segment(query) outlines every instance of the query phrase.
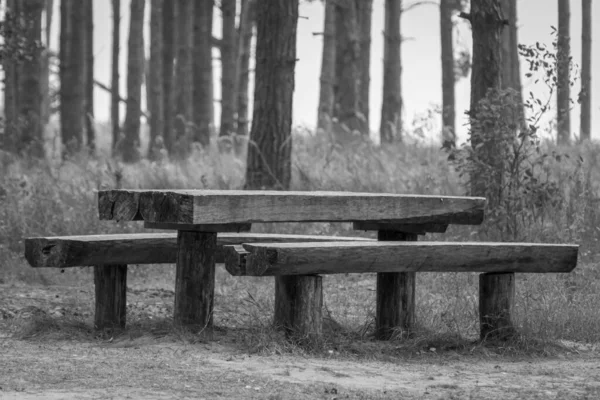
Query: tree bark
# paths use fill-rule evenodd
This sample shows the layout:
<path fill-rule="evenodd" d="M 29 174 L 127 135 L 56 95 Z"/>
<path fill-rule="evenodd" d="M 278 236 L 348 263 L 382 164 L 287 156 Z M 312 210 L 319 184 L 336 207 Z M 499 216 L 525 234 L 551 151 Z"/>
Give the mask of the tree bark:
<path fill-rule="evenodd" d="M 221 0 L 222 18 L 222 36 L 220 48 L 221 50 L 221 64 L 222 68 L 221 85 L 221 107 L 220 136 L 228 136 L 235 132 L 235 116 L 236 86 L 235 82 L 237 73 L 236 68 L 236 31 L 235 27 L 236 9 L 236 0 Z"/>
<path fill-rule="evenodd" d="M 193 60 L 192 56 L 193 48 L 193 34 L 194 0 L 175 0 L 175 13 L 177 22 L 175 32 L 175 38 L 177 46 L 175 80 L 175 112 L 176 114 L 174 124 L 176 149 L 174 151 L 178 156 L 182 157 L 188 154 L 191 137 L 187 134 L 191 131 L 188 129 L 189 124 L 193 122 Z"/>
<path fill-rule="evenodd" d="M 591 16 L 592 10 L 592 4 L 591 0 L 582 0 L 582 55 L 581 78 L 581 90 L 580 101 L 581 105 L 580 124 L 580 141 L 591 140 L 591 54 L 592 32 Z"/>
<path fill-rule="evenodd" d="M 20 4 L 19 17 L 22 22 L 24 29 L 23 35 L 28 46 L 32 51 L 19 68 L 18 76 L 19 80 L 18 97 L 19 117 L 17 127 L 20 135 L 17 150 L 38 158 L 44 156 L 42 126 L 42 89 L 41 85 L 42 65 L 42 52 L 40 48 L 36 48 L 36 43 L 42 40 L 42 15 L 44 8 L 44 0 L 21 0 Z"/>
<path fill-rule="evenodd" d="M 145 0 L 131 0 L 130 15 L 130 27 L 128 43 L 127 86 L 127 94 L 126 113 L 124 126 L 125 136 L 123 143 L 122 155 L 124 162 L 134 162 L 139 160 L 141 104 L 141 98 L 142 86 L 144 78 L 144 68 L 145 64 L 143 31 L 144 27 L 144 18 Z"/>
<path fill-rule="evenodd" d="M 162 137 L 164 132 L 164 109 L 163 84 L 162 80 L 163 74 L 163 16 L 162 14 L 164 1 L 160 0 L 152 0 L 151 4 L 150 25 L 150 53 L 149 78 L 146 84 L 149 88 L 150 95 L 147 101 L 150 114 L 150 139 L 149 152 L 148 156 L 151 158 L 157 158 L 164 142 Z"/>
<path fill-rule="evenodd" d="M 50 50 L 51 39 L 52 35 L 51 34 L 53 18 L 53 14 L 54 0 L 46 0 L 45 5 L 45 11 L 46 15 L 45 22 L 45 47 L 42 52 L 43 63 L 41 80 L 42 100 L 42 108 L 41 115 L 42 125 L 46 125 L 49 123 L 51 114 L 51 104 L 50 81 L 50 60 L 52 54 Z"/>
<path fill-rule="evenodd" d="M 214 0 L 196 1 L 194 13 L 194 48 L 193 52 L 194 88 L 193 92 L 194 106 L 194 118 L 195 128 L 194 141 L 198 142 L 205 147 L 209 146 L 212 131 L 213 115 L 213 96 L 212 79 L 213 75 L 212 64 L 212 31 Z"/>
<path fill-rule="evenodd" d="M 93 35 L 94 31 L 93 16 L 93 0 L 85 0 L 85 25 L 84 27 L 85 39 L 85 122 L 88 148 L 91 153 L 95 152 L 96 142 L 94 120 L 94 56 Z"/>
<path fill-rule="evenodd" d="M 175 43 L 174 25 L 176 16 L 175 13 L 175 6 L 174 1 L 165 1 L 163 4 L 163 78 L 162 78 L 164 102 L 164 115 L 163 119 L 164 127 L 163 138 L 165 146 L 169 154 L 172 154 L 174 141 L 174 73 Z"/>
<path fill-rule="evenodd" d="M 471 79 L 471 99 L 469 116 L 471 120 L 471 143 L 478 159 L 487 160 L 489 155 L 494 154 L 493 143 L 484 143 L 480 146 L 483 133 L 473 127 L 483 125 L 472 121 L 479 119 L 479 104 L 488 94 L 489 90 L 497 90 L 501 88 L 502 76 L 502 31 L 504 23 L 500 0 L 480 0 L 472 3 L 470 18 L 472 28 L 473 46 L 473 55 Z M 471 178 L 471 190 L 473 196 L 485 196 L 486 188 L 490 185 L 487 178 L 476 171 Z"/>
<path fill-rule="evenodd" d="M 383 70 L 383 94 L 381 114 L 380 133 L 380 142 L 383 144 L 390 144 L 397 140 L 402 141 L 401 132 L 402 126 L 401 113 L 402 105 L 401 82 L 402 67 L 401 62 L 401 41 L 400 26 L 401 10 L 402 4 L 401 0 L 385 0 L 385 7 L 384 53 Z"/>
<path fill-rule="evenodd" d="M 334 114 L 335 94 L 336 66 L 336 0 L 325 0 L 325 17 L 323 35 L 323 44 L 320 83 L 320 90 L 318 114 L 317 128 L 327 133 L 332 132 L 332 122 Z"/>
<path fill-rule="evenodd" d="M 72 153 L 80 149 L 83 141 L 83 134 L 85 130 L 84 118 L 85 112 L 85 70 L 84 27 L 85 15 L 84 2 L 79 0 L 62 0 L 61 5 L 60 61 L 60 100 L 61 134 L 63 149 L 63 155 Z"/>
<path fill-rule="evenodd" d="M 369 93 L 370 89 L 370 66 L 371 44 L 371 31 L 372 9 L 373 0 L 356 0 L 357 14 L 360 33 L 360 86 L 359 109 L 364 117 L 364 129 L 363 134 L 369 137 L 370 133 L 370 112 L 369 101 L 370 97 Z"/>
<path fill-rule="evenodd" d="M 113 18 L 112 56 L 111 65 L 111 115 L 112 137 L 112 149 L 115 150 L 120 140 L 120 111 L 119 107 L 120 95 L 119 84 L 120 86 L 119 65 L 120 37 L 120 24 L 121 14 L 120 10 L 121 4 L 120 0 L 112 0 Z"/>
<path fill-rule="evenodd" d="M 242 0 L 240 23 L 238 31 L 238 61 L 237 120 L 237 136 L 248 137 L 249 121 L 248 115 L 249 103 L 249 86 L 251 46 L 255 21 L 255 0 Z M 236 149 L 239 155 L 241 147 L 241 141 L 236 144 Z"/>
<path fill-rule="evenodd" d="M 557 51 L 557 139 L 558 145 L 569 145 L 571 128 L 570 123 L 570 25 L 570 9 L 569 0 L 558 0 L 558 28 Z"/>
<path fill-rule="evenodd" d="M 285 190 L 289 188 L 291 177 L 291 161 L 292 139 L 291 135 L 292 119 L 292 106 L 294 86 L 294 72 L 296 60 L 296 36 L 298 12 L 298 0 L 262 0 L 257 3 L 257 40 L 253 118 L 247 160 L 246 189 L 276 189 Z"/>
<path fill-rule="evenodd" d="M 440 0 L 440 24 L 441 46 L 442 87 L 442 143 L 445 148 L 455 147 L 456 143 L 455 78 L 454 65 L 453 30 L 452 13 L 454 9 L 454 0 Z"/>
<path fill-rule="evenodd" d="M 508 116 L 514 123 L 516 132 L 518 126 L 525 126 L 525 116 L 522 92 L 520 66 L 518 51 L 518 42 L 517 25 L 518 21 L 516 0 L 502 0 L 502 5 L 503 13 L 509 25 L 503 30 L 502 41 L 502 59 L 503 63 L 502 72 L 502 89 L 514 89 L 516 97 L 514 98 L 515 106 Z"/>
<path fill-rule="evenodd" d="M 17 153 L 20 133 L 19 126 L 18 95 L 19 93 L 18 86 L 18 75 L 19 69 L 17 65 L 17 61 L 10 57 L 6 57 L 2 60 L 4 72 L 4 107 L 5 127 L 3 143 L 3 149 Z M 5 15 L 5 20 L 7 21 L 19 14 L 19 2 L 16 0 L 8 0 Z"/>

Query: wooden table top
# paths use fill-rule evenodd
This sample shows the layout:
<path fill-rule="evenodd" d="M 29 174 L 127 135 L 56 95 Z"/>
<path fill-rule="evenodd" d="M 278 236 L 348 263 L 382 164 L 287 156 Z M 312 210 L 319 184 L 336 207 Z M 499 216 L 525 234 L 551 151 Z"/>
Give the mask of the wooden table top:
<path fill-rule="evenodd" d="M 362 222 L 400 224 L 459 224 L 476 225 L 483 222 L 485 198 L 473 197 L 418 195 L 379 193 L 270 191 L 208 190 L 120 190 L 99 190 L 98 197 L 99 216 L 101 220 L 142 221 L 149 223 L 173 224 L 174 228 L 185 225 L 212 225 L 245 224 L 260 222 Z"/>

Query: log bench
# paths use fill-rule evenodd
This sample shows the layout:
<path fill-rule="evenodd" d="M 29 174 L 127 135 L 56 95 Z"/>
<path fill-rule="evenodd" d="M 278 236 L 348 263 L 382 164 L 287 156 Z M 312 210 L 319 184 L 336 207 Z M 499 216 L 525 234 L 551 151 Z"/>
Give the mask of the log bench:
<path fill-rule="evenodd" d="M 322 318 L 322 274 L 359 273 L 462 272 L 481 272 L 479 279 L 479 310 L 481 338 L 505 338 L 513 334 L 515 330 L 512 320 L 512 314 L 515 292 L 515 273 L 568 273 L 576 267 L 578 254 L 578 245 L 566 245 L 519 243 L 396 242 L 368 242 L 350 241 L 346 242 L 293 243 L 256 243 L 225 246 L 225 263 L 227 271 L 235 276 L 275 276 L 290 280 L 294 276 L 285 293 L 280 293 L 276 298 L 279 303 L 275 305 L 282 315 L 288 334 L 301 337 L 317 337 L 321 334 Z M 395 327 L 377 320 L 377 336 L 387 338 L 393 335 L 393 329 L 410 327 L 414 317 L 411 307 L 403 307 L 403 322 Z M 404 294 L 405 299 L 391 301 L 387 306 L 399 303 L 405 306 L 414 303 L 414 291 Z M 385 301 L 378 299 L 378 307 L 386 307 Z M 384 314 L 378 311 L 377 318 Z"/>
<path fill-rule="evenodd" d="M 177 257 L 177 233 L 137 233 L 133 234 L 119 234 L 25 238 L 25 258 L 33 268 L 61 268 L 94 266 L 95 308 L 94 326 L 99 329 L 114 327 L 125 327 L 126 319 L 126 303 L 127 265 L 144 264 L 175 264 Z M 224 246 L 260 241 L 277 243 L 286 242 L 374 241 L 368 238 L 278 234 L 242 233 L 223 233 L 217 237 L 215 256 L 215 262 L 224 263 Z"/>

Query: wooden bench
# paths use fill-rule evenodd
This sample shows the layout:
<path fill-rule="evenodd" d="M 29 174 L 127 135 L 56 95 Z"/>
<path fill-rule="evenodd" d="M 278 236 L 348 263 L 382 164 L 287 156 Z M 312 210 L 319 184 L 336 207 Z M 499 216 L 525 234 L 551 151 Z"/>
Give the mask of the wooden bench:
<path fill-rule="evenodd" d="M 284 316 L 285 326 L 288 333 L 302 337 L 320 336 L 321 331 L 322 281 L 321 274 L 353 273 L 463 272 L 482 272 L 479 279 L 480 338 L 504 338 L 515 333 L 512 318 L 515 288 L 515 273 L 566 273 L 572 271 L 577 265 L 578 246 L 523 243 L 466 243 L 444 242 L 351 242 L 291 243 L 257 243 L 225 246 L 226 269 L 234 276 L 276 276 L 288 279 L 295 277 L 292 284 L 287 286 L 288 290 L 277 297 L 279 302 L 276 306 Z M 410 328 L 414 316 L 408 307 L 404 313 L 404 324 L 398 328 Z M 378 307 L 394 307 L 394 301 L 387 303 L 379 300 Z M 395 329 L 380 322 L 376 325 L 380 329 Z M 392 331 L 378 333 L 383 337 L 390 337 Z M 401 294 L 407 297 L 414 296 L 414 292 Z M 377 316 L 384 314 L 378 310 Z"/>
<path fill-rule="evenodd" d="M 141 234 L 121 234 L 25 238 L 25 256 L 30 265 L 35 268 L 61 268 L 94 266 L 95 298 L 95 327 L 100 329 L 115 326 L 124 327 L 126 322 L 126 303 L 127 265 L 142 264 L 172 264 L 176 262 L 177 254 L 177 233 L 143 233 Z M 224 246 L 261 241 L 276 243 L 289 242 L 374 241 L 366 238 L 299 235 L 244 233 L 225 233 L 218 236 L 215 257 L 217 263 L 224 263 Z"/>

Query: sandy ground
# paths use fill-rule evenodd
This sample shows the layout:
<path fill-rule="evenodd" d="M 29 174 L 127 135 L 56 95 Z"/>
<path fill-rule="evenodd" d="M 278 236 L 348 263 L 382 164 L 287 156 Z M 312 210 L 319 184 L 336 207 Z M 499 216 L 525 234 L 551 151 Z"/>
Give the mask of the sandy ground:
<path fill-rule="evenodd" d="M 277 356 L 250 355 L 230 341 L 216 341 L 191 344 L 175 340 L 163 340 L 148 336 L 104 340 L 76 337 L 71 339 L 48 336 L 16 339 L 7 328 L 15 324 L 0 324 L 0 399 L 270 399 L 594 399 L 600 399 L 600 351 L 592 346 L 568 344 L 567 351 L 552 357 L 526 357 L 521 359 L 452 353 L 429 354 L 406 360 L 394 359 L 387 362 L 370 362 L 363 359 L 342 359 L 334 354 L 329 358 L 301 357 L 288 354 Z M 0 318 L 6 322 L 29 318 L 40 309 L 49 315 L 60 313 L 66 308 L 78 310 L 82 298 L 89 298 L 85 291 L 72 291 L 70 299 L 60 287 L 37 289 L 0 285 Z M 130 300 L 141 300 L 145 293 L 131 293 Z M 81 306 L 83 314 L 89 312 L 89 307 Z"/>

